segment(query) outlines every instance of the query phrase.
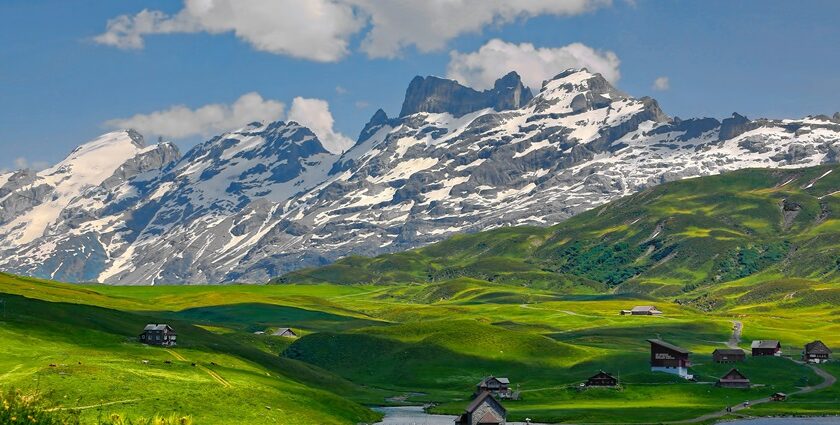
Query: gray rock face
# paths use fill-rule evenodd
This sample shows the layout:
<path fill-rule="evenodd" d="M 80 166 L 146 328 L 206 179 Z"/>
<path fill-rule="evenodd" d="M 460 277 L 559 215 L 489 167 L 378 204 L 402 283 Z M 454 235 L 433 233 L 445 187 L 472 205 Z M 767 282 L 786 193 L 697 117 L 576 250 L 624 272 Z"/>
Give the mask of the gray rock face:
<path fill-rule="evenodd" d="M 404 117 L 421 112 L 436 113 L 449 113 L 456 117 L 487 108 L 493 108 L 498 111 L 518 108 L 526 104 L 532 97 L 531 91 L 523 85 L 518 74 L 511 72 L 495 82 L 493 90 L 478 91 L 460 84 L 455 81 L 431 76 L 427 77 L 415 77 L 409 85 L 399 117 Z"/>
<path fill-rule="evenodd" d="M 432 88 L 411 88 L 406 103 L 419 110 L 393 119 L 378 110 L 361 132 L 357 144 L 339 157 L 326 152 L 312 132 L 296 123 L 255 123 L 198 145 L 179 159 L 169 144 L 146 147 L 129 133 L 84 146 L 67 160 L 44 172 L 0 175 L 0 237 L 8 248 L 0 254 L 0 270 L 73 281 L 93 280 L 116 284 L 261 282 L 296 268 L 326 264 L 349 254 L 371 255 L 403 250 L 438 241 L 452 235 L 512 225 L 550 225 L 582 211 L 662 182 L 749 167 L 801 167 L 837 161 L 840 150 L 840 124 L 817 116 L 798 120 L 750 120 L 737 114 L 725 120 L 668 118 L 654 99 L 631 97 L 613 88 L 602 76 L 583 70 L 569 70 L 544 83 L 540 91 L 524 104 L 518 76 L 505 76 L 488 92 L 465 92 L 453 82 L 433 82 Z M 87 184 L 77 184 L 89 155 L 111 146 L 111 141 L 121 146 L 118 164 L 108 165 L 109 175 L 83 176 Z M 48 226 L 31 231 L 39 216 L 60 211 Z"/>

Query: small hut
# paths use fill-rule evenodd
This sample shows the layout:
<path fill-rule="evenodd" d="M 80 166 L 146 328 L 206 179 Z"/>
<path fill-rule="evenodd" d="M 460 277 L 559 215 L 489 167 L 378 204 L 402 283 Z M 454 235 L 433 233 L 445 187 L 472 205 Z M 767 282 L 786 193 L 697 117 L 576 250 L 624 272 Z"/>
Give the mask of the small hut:
<path fill-rule="evenodd" d="M 618 385 L 618 379 L 607 373 L 603 371 L 598 371 L 600 372 L 593 376 L 588 379 L 585 385 L 588 387 L 614 387 Z"/>
<path fill-rule="evenodd" d="M 482 392 L 472 401 L 461 415 L 455 421 L 455 425 L 506 425 L 506 409 L 494 398 L 490 392 Z"/>
<path fill-rule="evenodd" d="M 756 340 L 751 343 L 752 357 L 769 356 L 781 356 L 781 345 L 780 341 L 776 340 Z"/>
<path fill-rule="evenodd" d="M 750 382 L 748 378 L 744 375 L 736 368 L 732 368 L 729 372 L 722 377 L 717 380 L 716 386 L 726 388 L 750 388 Z"/>
<path fill-rule="evenodd" d="M 271 334 L 274 336 L 277 336 L 289 338 L 297 338 L 298 334 L 294 332 L 291 328 L 279 328 Z"/>
<path fill-rule="evenodd" d="M 744 350 L 738 348 L 732 349 L 726 348 L 728 349 L 715 349 L 712 354 L 714 362 L 719 363 L 732 363 L 741 362 L 746 359 L 746 354 Z"/>
<path fill-rule="evenodd" d="M 177 335 L 173 328 L 167 324 L 147 324 L 138 338 L 141 343 L 149 345 L 168 346 L 175 346 L 176 344 Z"/>
<path fill-rule="evenodd" d="M 490 376 L 482 379 L 476 386 L 476 391 L 474 394 L 476 397 L 484 392 L 488 392 L 495 396 L 503 399 L 507 398 L 511 398 L 512 394 L 510 386 L 510 380 L 505 377 L 500 377 Z"/>
<path fill-rule="evenodd" d="M 823 363 L 829 361 L 832 352 L 821 340 L 817 340 L 805 345 L 803 356 L 803 360 L 810 363 Z"/>
<path fill-rule="evenodd" d="M 663 313 L 654 306 L 635 306 L 630 310 L 621 310 L 620 315 L 660 315 Z"/>
<path fill-rule="evenodd" d="M 771 401 L 785 401 L 787 398 L 787 394 L 781 392 L 777 392 L 770 396 Z"/>

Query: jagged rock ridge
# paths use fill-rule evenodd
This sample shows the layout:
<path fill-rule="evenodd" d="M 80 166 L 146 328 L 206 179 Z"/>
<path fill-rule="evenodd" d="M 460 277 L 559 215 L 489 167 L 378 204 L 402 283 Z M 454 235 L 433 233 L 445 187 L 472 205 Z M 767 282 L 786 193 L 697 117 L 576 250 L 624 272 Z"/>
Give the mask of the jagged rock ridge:
<path fill-rule="evenodd" d="M 255 123 L 197 146 L 179 159 L 164 154 L 144 167 L 132 154 L 73 194 L 57 218 L 20 240 L 19 222 L 34 221 L 32 212 L 55 190 L 38 183 L 38 177 L 26 171 L 0 176 L 0 207 L 0 230 L 6 247 L 0 267 L 7 271 L 74 281 L 95 280 L 116 284 L 258 282 L 301 267 L 324 264 L 349 254 L 371 255 L 402 250 L 441 240 L 453 234 L 521 224 L 548 225 L 616 198 L 666 181 L 749 167 L 801 167 L 836 161 L 840 146 L 840 124 L 837 117 L 817 116 L 794 120 L 751 120 L 736 114 L 726 120 L 669 118 L 652 98 L 634 98 L 612 87 L 602 76 L 583 70 L 568 70 L 545 82 L 534 97 L 514 73 L 503 77 L 492 90 L 480 92 L 434 77 L 412 81 L 401 116 L 392 118 L 379 109 L 361 131 L 357 144 L 339 157 L 325 151 L 313 133 L 295 123 Z M 127 132 L 120 139 L 133 140 Z"/>

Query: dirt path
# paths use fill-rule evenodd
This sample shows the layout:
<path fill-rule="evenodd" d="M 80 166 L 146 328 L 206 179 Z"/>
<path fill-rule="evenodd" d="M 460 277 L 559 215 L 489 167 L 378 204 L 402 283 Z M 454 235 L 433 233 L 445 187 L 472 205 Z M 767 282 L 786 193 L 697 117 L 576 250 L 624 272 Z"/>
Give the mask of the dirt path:
<path fill-rule="evenodd" d="M 195 365 L 203 371 L 220 384 L 226 388 L 231 388 L 232 386 L 229 382 L 216 372 L 200 364 L 196 363 Z M 170 349 L 165 350 L 178 360 L 183 361 L 189 361 L 179 353 L 175 351 Z"/>
<path fill-rule="evenodd" d="M 741 337 L 743 328 L 742 322 L 735 320 L 737 321 L 733 321 L 732 335 L 726 345 L 730 348 L 737 349 L 741 341 Z"/>
<path fill-rule="evenodd" d="M 143 399 L 130 399 L 126 400 L 122 400 L 109 402 L 100 403 L 91 405 L 74 407 L 57 407 L 44 410 L 48 412 L 64 410 L 85 410 L 100 407 L 119 404 L 123 404 L 135 402 L 142 400 Z"/>

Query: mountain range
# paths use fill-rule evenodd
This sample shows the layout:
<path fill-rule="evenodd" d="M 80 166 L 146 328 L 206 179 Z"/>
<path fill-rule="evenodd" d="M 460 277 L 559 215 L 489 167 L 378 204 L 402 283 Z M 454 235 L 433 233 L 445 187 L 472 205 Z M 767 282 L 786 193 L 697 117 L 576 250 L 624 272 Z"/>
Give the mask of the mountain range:
<path fill-rule="evenodd" d="M 713 118 L 683 119 L 667 116 L 652 97 L 635 98 L 616 89 L 600 75 L 582 69 L 564 71 L 548 81 L 534 94 L 514 72 L 499 79 L 492 89 L 480 91 L 437 77 L 416 77 L 409 85 L 399 116 L 391 117 L 379 109 L 363 128 L 354 147 L 339 155 L 328 152 L 311 130 L 294 122 L 254 123 L 210 139 L 181 155 L 176 146 L 164 141 L 149 145 L 133 130 L 111 132 L 80 146 L 58 164 L 40 172 L 21 170 L 0 175 L 0 269 L 7 272 L 77 282 L 95 281 L 117 284 L 151 284 L 261 282 L 294 270 L 327 264 L 350 254 L 370 256 L 424 246 L 453 235 L 516 225 L 548 226 L 605 203 L 669 181 L 746 168 L 797 168 L 837 162 L 840 151 L 840 113 L 795 119 L 749 119 L 737 113 L 721 121 Z"/>

